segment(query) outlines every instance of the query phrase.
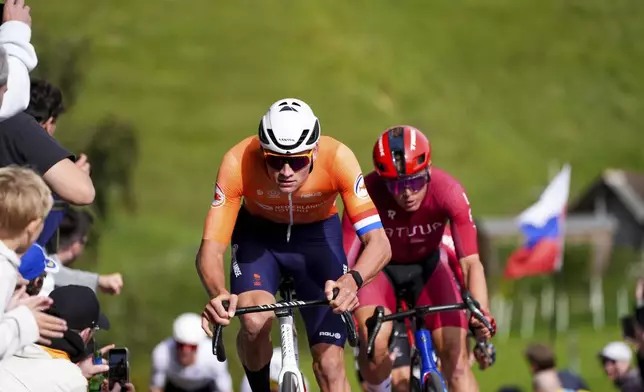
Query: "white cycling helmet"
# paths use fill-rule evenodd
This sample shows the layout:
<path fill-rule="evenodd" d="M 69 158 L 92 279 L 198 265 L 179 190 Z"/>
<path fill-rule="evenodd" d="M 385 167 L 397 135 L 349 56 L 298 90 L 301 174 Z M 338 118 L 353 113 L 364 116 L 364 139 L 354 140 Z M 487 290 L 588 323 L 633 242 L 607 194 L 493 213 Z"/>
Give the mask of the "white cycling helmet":
<path fill-rule="evenodd" d="M 260 123 L 258 132 L 261 145 L 266 150 L 280 154 L 294 154 L 309 150 L 315 147 L 320 138 L 320 126 L 319 121 L 308 104 L 300 100 L 292 98 L 287 98 L 279 100 L 272 104 L 268 111 L 263 117 Z"/>
<path fill-rule="evenodd" d="M 173 339 L 177 342 L 192 345 L 198 345 L 206 336 L 206 335 L 201 326 L 201 318 L 199 315 L 192 313 L 184 313 L 176 318 L 173 324 Z"/>

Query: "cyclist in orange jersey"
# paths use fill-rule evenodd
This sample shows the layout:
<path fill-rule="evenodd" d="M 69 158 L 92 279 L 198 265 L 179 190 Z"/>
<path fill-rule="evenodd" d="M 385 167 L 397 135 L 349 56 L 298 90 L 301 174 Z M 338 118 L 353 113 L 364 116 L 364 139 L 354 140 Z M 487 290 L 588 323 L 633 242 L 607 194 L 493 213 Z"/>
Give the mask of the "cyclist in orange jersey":
<path fill-rule="evenodd" d="M 197 263 L 199 274 L 211 297 L 202 315 L 202 326 L 210 334 L 209 323 L 227 325 L 237 306 L 252 306 L 274 302 L 282 274 L 294 277 L 297 298 L 301 300 L 332 299 L 333 288 L 341 290 L 329 308 L 317 307 L 301 309 L 313 358 L 313 368 L 322 391 L 351 391 L 345 372 L 343 347 L 345 340 L 345 328 L 339 313 L 352 310 L 358 305 L 357 292 L 360 287 L 372 280 L 389 260 L 391 249 L 378 214 L 365 186 L 360 167 L 352 151 L 340 142 L 329 137 L 320 136 L 320 123 L 308 105 L 300 100 L 287 98 L 274 102 L 259 124 L 259 135 L 243 140 L 226 153 L 219 168 L 214 197 L 206 221 Z M 273 350 L 270 338 L 273 312 L 241 315 L 241 329 L 237 337 L 238 352 L 253 391 L 269 391 L 270 362 Z M 342 197 L 345 209 L 365 249 L 350 272 L 343 248 L 342 226 L 335 205 L 338 194 Z M 230 290 L 226 289 L 223 264 L 228 242 L 232 243 L 232 267 L 230 271 Z M 221 305 L 224 299 L 231 303 L 227 310 Z"/>

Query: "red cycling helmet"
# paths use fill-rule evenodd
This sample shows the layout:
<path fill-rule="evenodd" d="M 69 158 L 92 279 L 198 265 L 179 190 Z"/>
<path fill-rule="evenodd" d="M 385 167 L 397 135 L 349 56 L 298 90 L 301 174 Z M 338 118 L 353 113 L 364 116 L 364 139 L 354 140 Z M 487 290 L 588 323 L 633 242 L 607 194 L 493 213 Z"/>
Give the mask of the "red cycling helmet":
<path fill-rule="evenodd" d="M 419 130 L 411 126 L 401 125 L 389 128 L 380 136 L 373 148 L 373 160 L 375 168 L 378 174 L 384 178 L 393 179 L 410 176 L 421 172 L 427 168 L 431 162 L 431 146 L 429 141 L 425 135 Z"/>

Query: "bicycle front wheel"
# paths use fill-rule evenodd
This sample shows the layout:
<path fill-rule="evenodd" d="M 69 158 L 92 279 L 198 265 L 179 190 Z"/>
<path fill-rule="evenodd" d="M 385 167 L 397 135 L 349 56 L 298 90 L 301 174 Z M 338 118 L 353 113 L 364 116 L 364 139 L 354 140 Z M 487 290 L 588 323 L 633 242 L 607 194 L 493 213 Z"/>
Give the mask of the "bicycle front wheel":
<path fill-rule="evenodd" d="M 447 390 L 444 386 L 442 378 L 438 373 L 432 372 L 426 377 L 423 392 L 447 392 Z"/>
<path fill-rule="evenodd" d="M 297 381 L 297 377 L 294 373 L 288 372 L 289 373 L 285 373 L 282 382 L 280 390 L 280 392 L 301 392 L 298 390 Z"/>

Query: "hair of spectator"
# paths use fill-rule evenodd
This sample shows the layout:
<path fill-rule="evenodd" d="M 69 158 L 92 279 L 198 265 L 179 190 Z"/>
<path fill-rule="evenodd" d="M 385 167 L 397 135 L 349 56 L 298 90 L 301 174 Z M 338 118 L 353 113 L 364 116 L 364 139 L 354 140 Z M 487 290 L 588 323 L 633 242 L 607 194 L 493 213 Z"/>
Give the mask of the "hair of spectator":
<path fill-rule="evenodd" d="M 57 119 L 65 110 L 62 93 L 57 87 L 45 80 L 41 79 L 33 79 L 31 82 L 31 92 L 29 105 L 25 112 L 35 118 L 41 124 L 45 122 L 50 118 Z"/>
<path fill-rule="evenodd" d="M 8 58 L 5 50 L 1 47 L 0 48 L 0 86 L 4 86 L 7 84 L 9 73 Z"/>
<path fill-rule="evenodd" d="M 535 371 L 540 371 L 552 369 L 556 368 L 556 362 L 555 358 L 554 353 L 547 345 L 538 343 L 536 344 L 532 344 L 528 346 L 525 352 L 525 356 L 529 363 L 535 367 Z"/>
<path fill-rule="evenodd" d="M 12 165 L 0 169 L 0 239 L 14 238 L 22 233 L 33 220 L 44 219 L 52 208 L 53 202 L 51 191 L 40 176 L 32 170 Z"/>
<path fill-rule="evenodd" d="M 80 209 L 68 208 L 59 226 L 58 238 L 56 242 L 58 251 L 64 250 L 90 233 L 93 223 L 93 217 L 88 211 Z M 49 243 L 48 243 L 47 249 L 54 245 Z"/>

